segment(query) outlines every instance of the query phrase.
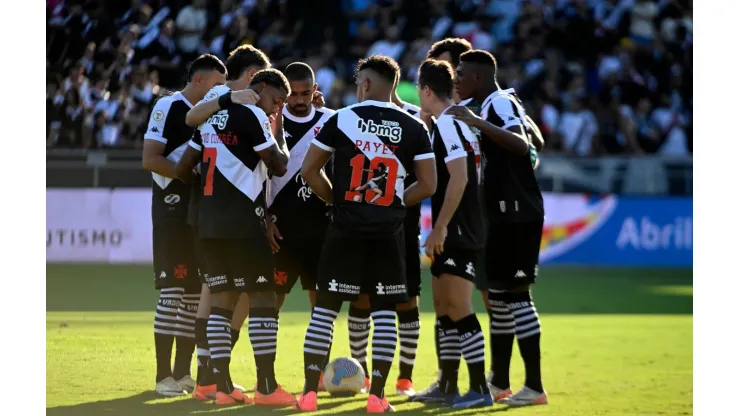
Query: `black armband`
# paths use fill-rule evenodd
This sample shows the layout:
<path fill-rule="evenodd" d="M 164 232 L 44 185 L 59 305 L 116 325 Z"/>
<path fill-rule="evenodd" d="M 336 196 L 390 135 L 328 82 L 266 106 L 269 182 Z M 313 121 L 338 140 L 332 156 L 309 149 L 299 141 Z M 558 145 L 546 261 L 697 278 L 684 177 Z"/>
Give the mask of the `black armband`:
<path fill-rule="evenodd" d="M 218 104 L 221 110 L 227 107 L 233 103 L 231 97 L 231 93 L 230 91 L 225 94 L 219 97 L 218 100 Z"/>

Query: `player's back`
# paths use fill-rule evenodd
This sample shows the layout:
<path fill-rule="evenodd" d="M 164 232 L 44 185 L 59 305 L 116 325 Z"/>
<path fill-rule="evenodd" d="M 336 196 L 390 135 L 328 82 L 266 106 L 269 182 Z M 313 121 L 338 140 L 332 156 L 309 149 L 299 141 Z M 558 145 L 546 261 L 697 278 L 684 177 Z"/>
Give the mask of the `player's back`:
<path fill-rule="evenodd" d="M 334 226 L 338 229 L 351 232 L 358 236 L 388 235 L 397 231 L 403 222 L 406 210 L 403 199 L 405 189 L 404 180 L 414 168 L 414 161 L 433 157 L 427 131 L 423 123 L 390 102 L 368 100 L 340 110 L 328 120 L 313 143 L 329 151 L 333 150 L 332 169 Z M 374 172 L 384 172 L 377 177 Z"/>
<path fill-rule="evenodd" d="M 247 238 L 256 233 L 263 232 L 264 204 L 263 190 L 267 175 L 267 168 L 257 152 L 276 144 L 271 132 L 269 120 L 263 110 L 256 106 L 233 104 L 219 111 L 208 119 L 198 130 L 203 149 L 203 162 L 201 166 L 202 196 L 199 215 L 200 238 Z"/>

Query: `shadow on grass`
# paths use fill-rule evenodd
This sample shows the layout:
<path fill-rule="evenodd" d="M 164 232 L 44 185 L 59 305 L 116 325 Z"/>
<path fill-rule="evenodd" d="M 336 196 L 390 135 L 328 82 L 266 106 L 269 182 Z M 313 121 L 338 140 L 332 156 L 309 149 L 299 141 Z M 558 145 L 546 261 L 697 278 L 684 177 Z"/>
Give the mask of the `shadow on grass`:
<path fill-rule="evenodd" d="M 573 268 L 544 266 L 533 290 L 538 310 L 546 314 L 693 314 L 693 273 L 691 269 L 580 268 Z M 47 264 L 47 311 L 153 311 L 157 294 L 153 289 L 151 267 L 126 265 L 69 265 Z M 310 311 L 307 297 L 299 290 L 294 290 L 288 297 L 284 306 L 285 311 Z M 428 283 L 431 276 L 425 268 L 422 279 L 423 290 L 420 307 L 423 312 L 432 312 L 431 292 Z M 482 313 L 482 301 L 476 292 L 473 299 L 477 309 Z"/>
<path fill-rule="evenodd" d="M 123 398 L 65 406 L 47 408 L 47 416 L 113 415 L 142 416 L 193 415 L 205 415 L 212 414 L 225 415 L 236 414 L 243 415 L 294 414 L 297 412 L 289 408 L 277 408 L 246 406 L 240 406 L 218 407 L 209 403 L 200 403 L 188 398 L 176 399 L 163 399 L 150 391 Z M 348 415 L 353 414 L 365 414 L 365 405 L 366 396 L 362 395 L 354 398 L 325 399 L 319 398 L 319 411 L 323 413 L 328 411 L 332 414 Z M 397 412 L 412 415 L 434 415 L 452 413 L 456 415 L 480 415 L 483 409 L 457 410 L 441 407 L 432 406 L 406 410 L 398 407 L 407 400 L 402 397 L 388 397 L 392 405 L 397 406 Z M 487 415 L 496 412 L 508 411 L 508 407 L 491 407 L 484 410 Z M 347 410 L 335 409 L 350 402 L 356 402 L 356 408 Z"/>

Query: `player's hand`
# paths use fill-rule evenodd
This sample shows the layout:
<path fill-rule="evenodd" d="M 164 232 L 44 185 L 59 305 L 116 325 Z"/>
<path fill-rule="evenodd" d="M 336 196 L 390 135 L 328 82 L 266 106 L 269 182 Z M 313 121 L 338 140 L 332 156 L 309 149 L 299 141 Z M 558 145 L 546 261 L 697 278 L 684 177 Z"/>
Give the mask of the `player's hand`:
<path fill-rule="evenodd" d="M 475 127 L 480 118 L 471 111 L 471 110 L 464 106 L 457 105 L 449 108 L 446 112 L 446 114 L 452 115 L 455 119 L 463 122 L 469 126 Z"/>
<path fill-rule="evenodd" d="M 270 245 L 273 253 L 277 253 L 279 251 L 280 247 L 277 240 L 282 240 L 283 238 L 276 224 L 271 221 L 270 217 L 269 215 L 266 221 L 267 234 Z"/>
<path fill-rule="evenodd" d="M 245 90 L 232 91 L 231 96 L 232 102 L 238 104 L 242 104 L 253 105 L 258 102 L 260 98 L 258 94 L 254 90 L 248 89 L 243 89 Z"/>
<path fill-rule="evenodd" d="M 446 237 L 446 227 L 442 228 L 434 227 L 427 237 L 422 247 L 425 247 L 425 253 L 433 262 L 435 255 L 441 254 L 444 250 L 443 248 Z"/>
<path fill-rule="evenodd" d="M 312 102 L 313 106 L 320 109 L 324 107 L 325 105 L 325 101 L 323 95 L 323 93 L 317 90 L 313 95 Z"/>

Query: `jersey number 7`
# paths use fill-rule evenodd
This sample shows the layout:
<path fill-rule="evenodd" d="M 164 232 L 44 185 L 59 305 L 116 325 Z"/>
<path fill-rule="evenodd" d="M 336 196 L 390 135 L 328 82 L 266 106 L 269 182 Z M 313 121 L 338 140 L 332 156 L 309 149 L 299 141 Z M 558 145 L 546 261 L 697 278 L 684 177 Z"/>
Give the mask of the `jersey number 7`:
<path fill-rule="evenodd" d="M 345 201 L 361 202 L 364 195 L 364 200 L 369 203 L 382 206 L 390 206 L 393 201 L 395 193 L 395 186 L 398 174 L 398 162 L 394 159 L 380 157 L 376 157 L 371 160 L 368 169 L 364 169 L 366 158 L 364 154 L 359 154 L 351 159 L 350 164 L 352 168 L 352 173 L 349 190 L 345 192 Z M 372 180 L 377 173 L 381 175 L 377 183 Z M 363 183 L 364 172 L 368 172 L 367 181 Z"/>
<path fill-rule="evenodd" d="M 205 186 L 203 188 L 203 196 L 211 196 L 213 193 L 213 176 L 215 168 L 217 156 L 217 148 L 204 148 L 203 155 L 203 162 L 208 164 Z"/>

